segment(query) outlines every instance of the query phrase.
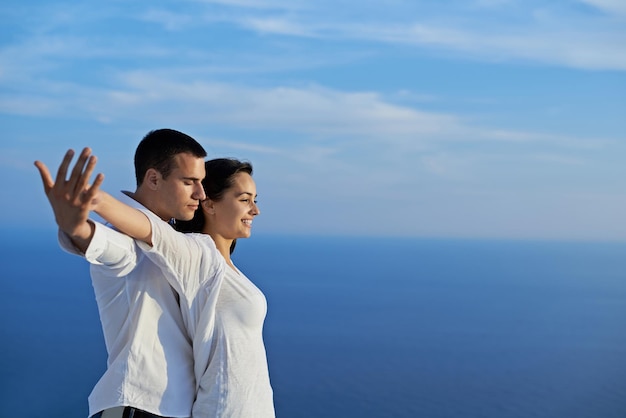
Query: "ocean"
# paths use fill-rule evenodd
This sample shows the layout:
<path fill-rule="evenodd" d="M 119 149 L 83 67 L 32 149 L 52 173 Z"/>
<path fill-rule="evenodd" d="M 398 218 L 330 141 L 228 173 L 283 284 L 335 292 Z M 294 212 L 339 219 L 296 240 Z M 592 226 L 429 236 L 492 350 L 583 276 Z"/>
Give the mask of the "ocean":
<path fill-rule="evenodd" d="M 268 301 L 265 338 L 278 418 L 626 418 L 626 243 L 477 240 L 305 237 L 257 235 L 238 243 L 234 261 L 264 292 Z M 0 418 L 86 418 L 88 395 L 105 367 L 106 355 L 87 265 L 83 260 L 59 250 L 54 230 L 16 232 L 4 231 L 0 240 L 0 253 L 3 269 L 0 292 Z"/>

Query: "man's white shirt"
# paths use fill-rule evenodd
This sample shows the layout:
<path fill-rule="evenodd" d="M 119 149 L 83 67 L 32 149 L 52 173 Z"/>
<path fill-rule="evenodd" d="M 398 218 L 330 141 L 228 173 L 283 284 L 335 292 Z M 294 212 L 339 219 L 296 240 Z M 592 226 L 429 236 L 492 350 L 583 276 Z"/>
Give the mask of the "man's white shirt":
<path fill-rule="evenodd" d="M 196 392 L 191 341 L 178 302 L 178 296 L 165 278 L 161 268 L 141 252 L 133 239 L 95 221 L 95 234 L 85 254 L 79 254 L 67 235 L 59 231 L 59 242 L 64 251 L 83 256 L 90 264 L 90 273 L 101 320 L 108 357 L 106 371 L 95 386 L 89 397 L 89 416 L 115 406 L 132 406 L 158 415 L 170 417 L 189 417 Z M 126 195 L 122 195 L 119 199 L 131 206 L 148 211 L 144 207 Z"/>

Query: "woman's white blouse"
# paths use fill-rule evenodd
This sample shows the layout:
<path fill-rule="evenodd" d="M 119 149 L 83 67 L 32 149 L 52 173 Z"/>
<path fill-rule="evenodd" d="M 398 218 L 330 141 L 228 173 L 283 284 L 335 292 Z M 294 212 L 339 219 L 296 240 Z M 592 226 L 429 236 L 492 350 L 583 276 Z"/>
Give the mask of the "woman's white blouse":
<path fill-rule="evenodd" d="M 241 272 L 230 267 L 218 251 L 212 238 L 205 234 L 185 234 L 178 232 L 148 211 L 143 211 L 152 223 L 152 247 L 143 243 L 138 244 L 144 254 L 161 267 L 167 279 L 180 296 L 180 305 L 185 325 L 193 342 L 194 364 L 197 392 L 192 413 L 193 418 L 236 418 L 271 418 L 275 417 L 272 388 L 270 384 L 266 353 L 263 341 L 263 325 L 267 310 L 266 299 L 260 290 Z"/>

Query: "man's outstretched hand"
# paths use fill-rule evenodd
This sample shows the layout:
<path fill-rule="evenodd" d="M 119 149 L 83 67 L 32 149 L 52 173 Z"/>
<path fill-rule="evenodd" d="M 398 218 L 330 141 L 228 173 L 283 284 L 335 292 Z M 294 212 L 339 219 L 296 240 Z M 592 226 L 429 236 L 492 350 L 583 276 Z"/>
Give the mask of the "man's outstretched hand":
<path fill-rule="evenodd" d="M 84 147 L 72 170 L 69 179 L 66 179 L 69 166 L 74 155 L 74 151 L 70 149 L 66 153 L 57 172 L 56 178 L 54 181 L 46 165 L 40 161 L 35 161 L 35 165 L 40 173 L 45 192 L 54 213 L 56 222 L 60 229 L 68 235 L 79 249 L 84 252 L 87 248 L 93 236 L 94 225 L 88 220 L 91 210 L 96 208 L 98 201 L 99 189 L 104 179 L 104 174 L 98 174 L 92 184 L 88 184 L 98 159 L 91 154 L 91 149 Z"/>

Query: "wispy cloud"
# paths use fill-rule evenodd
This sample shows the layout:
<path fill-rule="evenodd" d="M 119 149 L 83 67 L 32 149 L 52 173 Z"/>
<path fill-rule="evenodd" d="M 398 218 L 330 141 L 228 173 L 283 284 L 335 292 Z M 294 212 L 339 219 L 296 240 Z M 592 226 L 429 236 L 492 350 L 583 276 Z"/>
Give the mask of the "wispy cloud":
<path fill-rule="evenodd" d="M 581 2 L 604 11 L 610 14 L 622 17 L 626 17 L 626 2 L 619 0 L 579 0 Z"/>
<path fill-rule="evenodd" d="M 191 15 L 178 12 L 174 12 L 161 9 L 153 9 L 145 12 L 140 15 L 140 19 L 149 22 L 157 23 L 169 31 L 173 31 L 182 30 L 195 21 L 195 17 Z"/>
<path fill-rule="evenodd" d="M 284 10 L 308 8 L 309 1 L 305 0 L 193 0 L 200 3 L 221 5 L 240 8 L 241 7 L 252 9 L 280 9 Z"/>
<path fill-rule="evenodd" d="M 397 44 L 434 54 L 448 56 L 457 54 L 466 59 L 489 61 L 518 61 L 584 69 L 626 70 L 626 31 L 622 22 L 613 20 L 617 16 L 626 17 L 626 3 L 618 0 L 578 0 L 605 13 L 609 16 L 582 15 L 567 7 L 567 1 L 551 7 L 512 1 L 478 1 L 473 4 L 487 10 L 482 12 L 469 8 L 466 14 L 427 7 L 425 3 L 397 3 L 402 14 L 386 12 L 392 8 L 375 7 L 371 4 L 361 10 L 358 21 L 349 18 L 349 13 L 330 13 L 331 4 L 324 2 L 263 2 L 243 1 L 212 1 L 183 3 L 183 7 L 169 8 L 157 3 L 144 10 L 125 12 L 111 8 L 91 11 L 78 8 L 46 10 L 46 16 L 39 14 L 31 18 L 38 21 L 38 30 L 17 44 L 6 46 L 4 55 L 51 57 L 107 57 L 128 59 L 133 56 L 157 57 L 178 56 L 161 45 L 161 35 L 149 38 L 141 36 L 144 30 L 155 30 L 149 26 L 136 33 L 129 32 L 119 36 L 98 37 L 96 32 L 82 37 L 88 26 L 110 24 L 119 18 L 134 19 L 138 25 L 155 23 L 167 31 L 209 30 L 215 25 L 227 25 L 269 36 L 349 41 L 356 42 L 352 51 L 367 50 L 366 43 Z M 183 45 L 178 53 L 195 62 L 208 54 L 201 44 Z"/>
<path fill-rule="evenodd" d="M 379 141 L 388 147 L 392 145 L 408 150 L 419 150 L 428 145 L 450 142 L 473 143 L 548 143 L 564 148 L 595 149 L 611 146 L 613 139 L 575 137 L 542 132 L 510 130 L 479 125 L 461 114 L 427 111 L 419 108 L 420 102 L 401 105 L 389 100 L 395 98 L 393 94 L 388 98 L 376 92 L 346 92 L 313 84 L 304 86 L 277 86 L 264 88 L 228 83 L 209 82 L 203 79 L 179 79 L 180 73 L 131 71 L 117 76 L 116 88 L 88 87 L 71 83 L 39 83 L 33 92 L 16 96 L 0 95 L 0 110 L 5 113 L 25 115 L 56 116 L 92 118 L 104 123 L 126 123 L 129 119 L 151 121 L 156 117 L 202 125 L 208 120 L 217 125 L 235 127 L 241 131 L 255 131 L 291 133 L 317 140 L 321 139 L 350 142 L 356 140 Z"/>
<path fill-rule="evenodd" d="M 260 154 L 281 154 L 284 150 L 279 147 L 269 146 L 256 144 L 252 144 L 247 142 L 235 141 L 231 139 L 224 139 L 211 137 L 207 138 L 200 137 L 196 138 L 203 143 L 208 144 L 211 146 L 252 152 Z"/>
<path fill-rule="evenodd" d="M 324 31 L 317 27 L 308 26 L 291 19 L 283 17 L 249 17 L 238 20 L 238 23 L 244 28 L 266 34 L 285 35 L 305 37 L 313 37 L 320 38 L 324 37 Z"/>
<path fill-rule="evenodd" d="M 258 17 L 239 20 L 239 24 L 251 30 L 269 34 L 363 41 L 370 41 L 419 47 L 427 50 L 437 50 L 439 54 L 461 53 L 466 57 L 490 61 L 502 61 L 517 60 L 584 69 L 607 69 L 626 70 L 626 32 L 597 27 L 585 27 L 574 24 L 570 27 L 556 27 L 551 25 L 538 25 L 533 22 L 513 27 L 478 27 L 473 28 L 455 27 L 445 23 L 415 22 L 410 24 L 393 22 L 383 23 L 376 22 L 355 24 L 350 22 L 318 24 L 300 21 L 287 17 Z"/>
<path fill-rule="evenodd" d="M 578 13 L 571 2 L 560 2 L 547 4 L 509 0 L 481 0 L 458 7 L 455 13 L 453 8 L 441 8 L 421 2 L 399 2 L 395 5 L 398 11 L 394 14 L 389 7 L 370 3 L 358 10 L 358 21 L 325 2 L 301 2 L 294 8 L 278 2 L 216 2 L 223 5 L 228 3 L 229 9 L 219 11 L 219 20 L 244 29 L 266 35 L 388 43 L 406 45 L 441 54 L 463 54 L 463 58 L 492 61 L 517 60 L 575 68 L 626 70 L 626 32 L 623 25 L 612 18 L 626 15 L 626 3 L 619 0 L 578 0 L 596 9 L 606 12 L 608 16 Z M 208 15 L 200 13 L 196 20 Z M 299 8 L 307 8 L 306 12 L 300 12 Z"/>

